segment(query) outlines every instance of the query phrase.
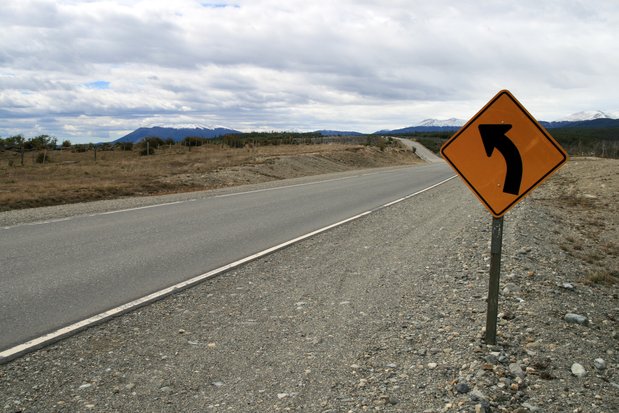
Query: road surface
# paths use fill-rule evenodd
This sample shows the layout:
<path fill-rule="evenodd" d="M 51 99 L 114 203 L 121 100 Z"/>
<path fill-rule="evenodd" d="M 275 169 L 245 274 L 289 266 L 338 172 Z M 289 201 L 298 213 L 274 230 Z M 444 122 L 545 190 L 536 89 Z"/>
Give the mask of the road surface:
<path fill-rule="evenodd" d="M 72 217 L 62 220 L 0 228 L 0 332 L 0 351 L 24 342 L 221 266 L 398 199 L 449 178 L 453 173 L 446 164 L 436 164 L 362 172 L 357 175 L 326 179 L 320 177 L 300 185 L 287 185 L 285 181 L 279 186 L 243 192 L 238 192 L 135 209 Z"/>
<path fill-rule="evenodd" d="M 396 138 L 401 142 L 407 147 L 413 149 L 418 156 L 423 160 L 430 163 L 440 163 L 444 162 L 444 160 L 418 142 L 413 141 L 409 139 L 401 138 Z"/>

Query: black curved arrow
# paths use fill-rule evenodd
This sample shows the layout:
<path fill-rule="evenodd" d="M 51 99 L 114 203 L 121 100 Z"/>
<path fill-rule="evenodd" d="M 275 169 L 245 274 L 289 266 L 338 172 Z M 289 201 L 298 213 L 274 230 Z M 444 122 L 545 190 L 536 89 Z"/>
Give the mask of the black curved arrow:
<path fill-rule="evenodd" d="M 522 159 L 518 150 L 514 143 L 506 136 L 506 132 L 512 128 L 512 124 L 481 124 L 478 126 L 487 156 L 491 156 L 495 148 L 505 157 L 507 171 L 503 188 L 503 192 L 515 195 L 519 194 L 522 177 Z"/>

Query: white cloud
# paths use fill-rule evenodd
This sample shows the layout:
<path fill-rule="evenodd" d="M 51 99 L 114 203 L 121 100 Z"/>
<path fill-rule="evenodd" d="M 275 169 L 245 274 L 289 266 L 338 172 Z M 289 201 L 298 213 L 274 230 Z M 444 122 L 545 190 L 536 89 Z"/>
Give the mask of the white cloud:
<path fill-rule="evenodd" d="M 0 16 L 3 32 L 0 42 L 0 135 L 47 133 L 74 140 L 111 139 L 142 125 L 158 121 L 215 124 L 246 130 L 266 128 L 311 130 L 321 128 L 356 129 L 364 132 L 406 126 L 425 118 L 470 117 L 500 89 L 509 88 L 537 118 L 551 120 L 586 109 L 618 110 L 615 76 L 619 71 L 619 55 L 613 52 L 619 32 L 619 4 L 610 0 L 580 1 L 459 2 L 451 1 L 298 1 L 252 0 L 224 1 L 16 0 L 4 0 Z"/>

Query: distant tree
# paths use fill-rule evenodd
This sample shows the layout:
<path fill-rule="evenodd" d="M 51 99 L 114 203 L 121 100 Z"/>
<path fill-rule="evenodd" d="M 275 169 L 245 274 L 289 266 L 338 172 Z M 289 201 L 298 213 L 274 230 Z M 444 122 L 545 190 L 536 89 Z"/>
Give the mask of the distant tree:
<path fill-rule="evenodd" d="M 71 142 L 68 140 L 64 140 L 62 143 L 62 147 L 65 148 L 70 148 L 71 146 Z"/>
<path fill-rule="evenodd" d="M 155 154 L 155 150 L 152 146 L 148 145 L 147 145 L 141 149 L 139 153 L 142 156 L 154 155 Z"/>
<path fill-rule="evenodd" d="M 110 151 L 114 148 L 113 147 L 111 143 L 104 143 L 97 145 L 98 149 L 98 150 L 103 151 Z"/>
<path fill-rule="evenodd" d="M 26 148 L 30 150 L 39 150 L 55 148 L 57 143 L 57 139 L 48 135 L 40 135 L 30 139 L 26 141 Z"/>
<path fill-rule="evenodd" d="M 189 136 L 189 137 L 184 138 L 182 142 L 184 146 L 193 147 L 201 146 L 206 142 L 206 138 L 197 137 L 193 137 Z"/>
<path fill-rule="evenodd" d="M 74 144 L 76 145 L 72 145 L 71 150 L 73 152 L 82 153 L 87 151 L 88 149 L 88 145 L 84 144 Z"/>
<path fill-rule="evenodd" d="M 57 143 L 57 139 L 48 135 L 40 135 L 30 139 L 26 142 L 26 146 L 29 146 L 29 149 L 34 150 L 43 150 L 44 152 L 37 157 L 36 160 L 37 163 L 44 163 L 49 160 L 47 154 L 47 149 L 55 149 Z"/>
<path fill-rule="evenodd" d="M 154 148 L 158 148 L 160 146 L 165 144 L 164 140 L 159 137 L 155 136 L 148 136 L 150 137 L 145 137 L 140 143 L 141 146 L 145 148 L 147 146 L 147 142 L 150 147 Z"/>
<path fill-rule="evenodd" d="M 5 139 L 5 144 L 7 148 L 21 148 L 24 144 L 25 140 L 23 136 L 20 134 L 21 135 L 16 135 Z"/>
<path fill-rule="evenodd" d="M 118 142 L 116 145 L 117 148 L 124 151 L 129 151 L 133 150 L 134 145 L 133 142 Z"/>

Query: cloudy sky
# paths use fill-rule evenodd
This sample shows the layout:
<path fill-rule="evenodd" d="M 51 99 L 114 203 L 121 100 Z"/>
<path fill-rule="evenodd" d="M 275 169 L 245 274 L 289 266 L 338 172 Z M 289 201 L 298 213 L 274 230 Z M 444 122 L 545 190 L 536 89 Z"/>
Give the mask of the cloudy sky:
<path fill-rule="evenodd" d="M 619 2 L 615 0 L 521 0 L 516 1 L 414 0 L 144 0 L 1 0 L 0 11 L 0 137 L 21 133 L 28 137 L 45 133 L 77 143 L 113 140 L 141 126 L 187 123 L 229 127 L 240 130 L 300 130 L 333 129 L 365 132 L 409 126 L 427 118 L 469 118 L 501 89 L 509 89 L 538 120 L 555 120 L 583 110 L 602 110 L 619 115 Z"/>

